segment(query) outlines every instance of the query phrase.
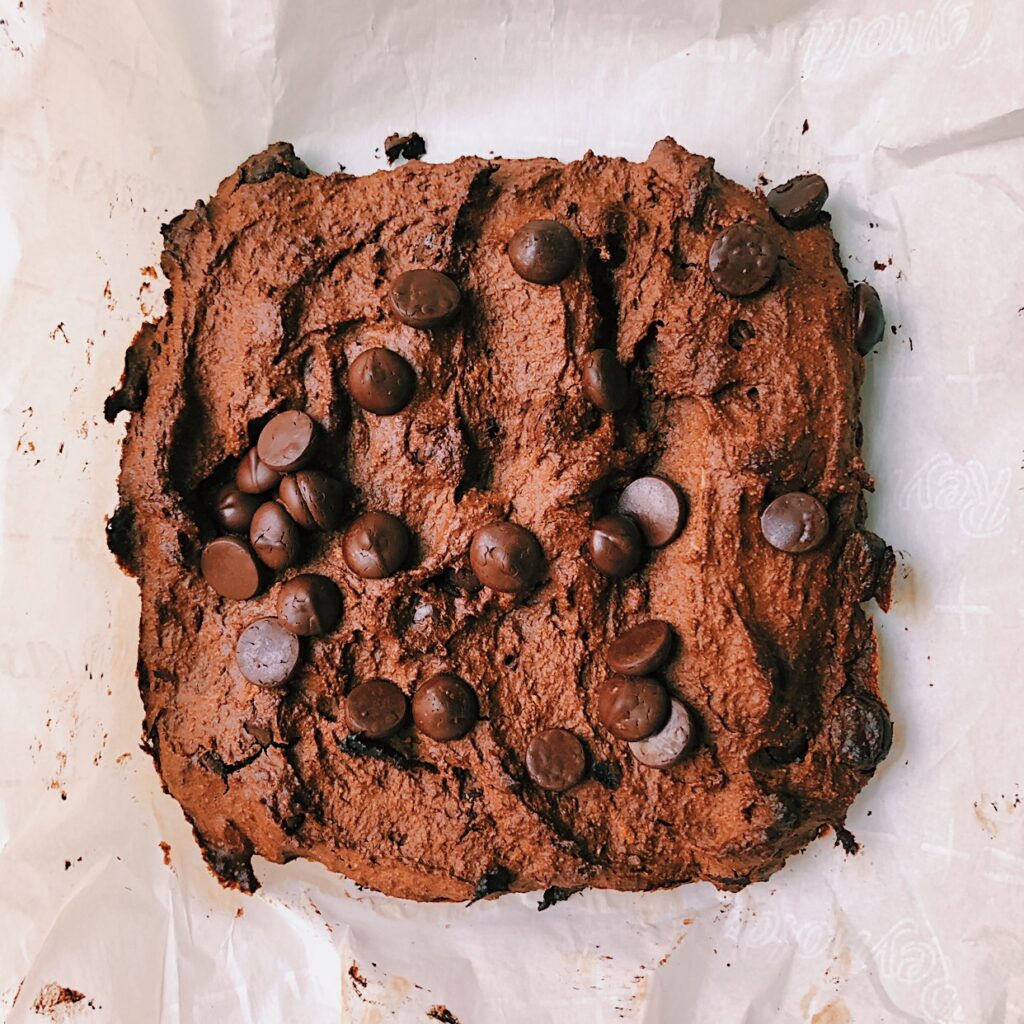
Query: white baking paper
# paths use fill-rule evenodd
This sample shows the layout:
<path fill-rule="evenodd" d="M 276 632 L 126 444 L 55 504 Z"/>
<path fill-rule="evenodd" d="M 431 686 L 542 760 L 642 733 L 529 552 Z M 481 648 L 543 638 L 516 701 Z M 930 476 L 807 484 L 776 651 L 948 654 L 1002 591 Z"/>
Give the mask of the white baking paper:
<path fill-rule="evenodd" d="M 424 1021 L 453 1018 L 464 1024 L 958 1022 L 1024 1022 L 1024 550 L 1024 9 L 1019 0 L 502 0 L 0 0 L 0 908 L 0 1019 L 137 1024 Z M 768 882 L 730 896 L 703 884 L 647 895 L 587 892 L 541 914 L 527 895 L 472 906 L 420 906 L 364 892 L 312 864 L 256 865 L 265 886 L 252 898 L 221 890 L 204 867 L 182 816 L 138 746 L 142 710 L 134 678 L 138 593 L 104 549 L 103 518 L 113 510 L 121 424 L 106 426 L 99 413 L 138 322 L 160 310 L 159 223 L 208 194 L 248 154 L 284 138 L 317 170 L 375 170 L 386 134 L 416 129 L 426 137 L 431 161 L 467 153 L 576 158 L 587 149 L 639 159 L 666 133 L 748 186 L 813 168 L 828 177 L 835 230 L 851 276 L 877 286 L 894 329 L 870 360 L 865 397 L 866 459 L 878 482 L 869 524 L 901 551 L 893 611 L 878 618 L 885 690 L 896 724 L 894 751 L 849 815 L 863 852 L 850 859 L 823 839 Z"/>

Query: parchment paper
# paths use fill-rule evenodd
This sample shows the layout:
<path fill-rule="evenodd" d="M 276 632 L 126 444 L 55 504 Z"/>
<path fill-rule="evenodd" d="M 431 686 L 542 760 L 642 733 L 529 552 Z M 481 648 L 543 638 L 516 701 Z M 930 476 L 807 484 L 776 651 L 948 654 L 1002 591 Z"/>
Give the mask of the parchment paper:
<path fill-rule="evenodd" d="M 106 1022 L 358 1022 L 456 1020 L 464 1024 L 608 1022 L 1024 1022 L 1024 678 L 1024 310 L 1024 9 L 1018 0 L 717 0 L 622 2 L 211 0 L 0 0 L 0 450 L 2 454 L 0 670 L 0 1019 Z M 541 914 L 525 895 L 466 907 L 417 906 L 364 892 L 312 865 L 256 866 L 265 887 L 252 898 L 222 891 L 205 869 L 182 816 L 139 748 L 141 706 L 134 683 L 138 593 L 104 550 L 103 518 L 113 510 L 120 434 L 98 416 L 138 321 L 159 310 L 158 225 L 210 191 L 245 155 L 286 138 L 315 169 L 375 170 L 386 134 L 419 129 L 438 162 L 466 153 L 579 157 L 587 148 L 640 160 L 662 135 L 717 158 L 720 171 L 748 185 L 814 168 L 828 177 L 835 228 L 850 275 L 877 285 L 894 329 L 871 359 L 865 397 L 866 459 L 878 482 L 869 524 L 902 552 L 893 610 L 878 618 L 885 690 L 897 724 L 893 753 L 849 815 L 863 852 L 851 858 L 822 839 L 769 882 L 726 896 L 703 884 L 651 895 L 585 893 Z"/>

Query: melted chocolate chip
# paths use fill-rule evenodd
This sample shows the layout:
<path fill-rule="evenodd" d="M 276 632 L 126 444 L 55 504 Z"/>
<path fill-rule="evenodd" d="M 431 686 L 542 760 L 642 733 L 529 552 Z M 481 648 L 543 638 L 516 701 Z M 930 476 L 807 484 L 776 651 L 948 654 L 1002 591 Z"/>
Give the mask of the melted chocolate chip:
<path fill-rule="evenodd" d="M 613 671 L 621 675 L 634 676 L 645 675 L 661 667 L 668 659 L 674 644 L 674 632 L 669 624 L 661 620 L 648 620 L 633 627 L 620 635 L 606 649 L 606 661 Z"/>
<path fill-rule="evenodd" d="M 359 684 L 349 693 L 346 704 L 347 719 L 351 728 L 371 739 L 383 739 L 399 731 L 405 723 L 408 711 L 408 704 L 405 694 L 393 683 L 384 679 L 376 679 Z"/>
<path fill-rule="evenodd" d="M 564 729 L 555 728 L 542 731 L 534 735 L 528 746 L 526 754 L 526 765 L 529 775 L 538 786 L 549 791 L 563 791 L 575 785 L 582 779 L 586 769 L 586 755 L 580 739 Z"/>
<path fill-rule="evenodd" d="M 293 673 L 297 665 L 300 651 L 298 638 L 282 626 L 277 619 L 267 617 L 257 620 L 246 627 L 240 635 L 236 644 L 236 660 L 239 670 L 248 681 L 263 687 L 276 687 L 285 683 Z"/>
<path fill-rule="evenodd" d="M 459 677 L 449 674 L 438 674 L 427 680 L 416 692 L 412 701 L 412 712 L 414 721 L 419 731 L 432 739 L 443 742 L 461 738 L 473 728 L 478 716 L 478 702 L 475 692 Z"/>
<path fill-rule="evenodd" d="M 763 229 L 752 224 L 740 223 L 724 230 L 710 247 L 708 263 L 712 280 L 719 291 L 731 296 L 748 296 L 760 291 L 767 286 L 775 272 L 778 256 L 775 244 Z"/>
<path fill-rule="evenodd" d="M 417 268 L 402 273 L 393 281 L 389 292 L 391 308 L 399 320 L 412 327 L 423 329 L 435 328 L 448 323 L 457 315 L 461 300 L 461 294 L 457 285 L 446 275 L 434 270 Z"/>
<path fill-rule="evenodd" d="M 312 418 L 300 411 L 288 411 L 275 415 L 264 427 L 257 441 L 257 453 L 260 461 L 272 470 L 279 473 L 292 472 L 304 466 L 313 457 L 318 437 L 318 429 Z"/>
<path fill-rule="evenodd" d="M 884 312 L 877 291 L 864 281 L 854 286 L 855 336 L 855 345 L 860 355 L 867 355 L 883 338 L 885 326 Z"/>
<path fill-rule="evenodd" d="M 827 511 L 820 501 L 808 494 L 800 492 L 790 492 L 777 498 L 768 505 L 762 514 L 761 527 L 765 539 L 774 547 L 788 553 L 803 553 L 816 547 L 828 536 L 829 522 Z"/>
<path fill-rule="evenodd" d="M 580 362 L 584 392 L 592 403 L 604 412 L 612 412 L 620 410 L 628 404 L 630 397 L 630 383 L 628 373 L 609 348 L 597 348 L 586 354 Z"/>
<path fill-rule="evenodd" d="M 884 759 L 890 750 L 892 739 L 892 727 L 890 718 L 884 706 L 872 697 L 862 694 L 851 694 L 839 698 L 833 707 L 830 728 L 830 736 L 839 760 L 846 765 L 860 771 L 869 771 Z"/>
<path fill-rule="evenodd" d="M 342 510 L 344 490 L 340 482 L 316 470 L 302 470 L 282 478 L 278 494 L 278 499 L 296 522 L 305 529 L 329 531 L 335 529 Z"/>
<path fill-rule="evenodd" d="M 519 276 L 532 283 L 548 285 L 562 281 L 575 267 L 579 258 L 579 247 L 571 231 L 559 222 L 547 219 L 529 221 L 519 228 L 509 243 L 508 255 L 514 269 Z"/>
<path fill-rule="evenodd" d="M 301 574 L 285 582 L 277 593 L 277 614 L 279 622 L 290 632 L 298 636 L 318 635 L 333 630 L 337 624 L 341 613 L 341 594 L 336 584 L 330 578 L 317 574 Z"/>
<path fill-rule="evenodd" d="M 659 476 L 645 476 L 632 481 L 621 494 L 617 507 L 617 512 L 635 520 L 647 544 L 655 548 L 664 546 L 676 538 L 684 527 L 687 517 L 687 507 L 685 498 L 676 485 Z"/>
<path fill-rule="evenodd" d="M 626 516 L 613 514 L 602 517 L 593 524 L 588 539 L 588 553 L 593 564 L 603 575 L 620 578 L 630 575 L 639 565 L 644 553 L 643 539 L 634 520 Z"/>
<path fill-rule="evenodd" d="M 628 743 L 631 753 L 638 762 L 646 766 L 659 769 L 667 768 L 679 763 L 691 748 L 696 731 L 693 719 L 690 712 L 682 702 L 673 698 L 670 702 L 670 709 L 668 719 L 660 729 L 644 739 Z"/>
<path fill-rule="evenodd" d="M 409 551 L 410 539 L 408 530 L 402 520 L 385 512 L 374 511 L 362 514 L 346 530 L 343 541 L 342 551 L 345 562 L 354 573 L 364 579 L 381 579 L 391 576 L 403 566 Z"/>
<path fill-rule="evenodd" d="M 406 360 L 396 353 L 386 348 L 380 347 L 365 350 L 350 363 L 348 374 L 348 384 L 351 395 L 361 408 L 378 415 L 387 416 L 395 414 L 408 404 L 415 388 L 415 375 L 412 368 Z"/>
<path fill-rule="evenodd" d="M 249 599 L 259 591 L 262 581 L 260 567 L 252 549 L 245 540 L 234 537 L 218 537 L 205 546 L 201 558 L 201 573 L 215 591 L 225 597 L 236 600 Z"/>
<path fill-rule="evenodd" d="M 827 183 L 820 175 L 811 173 L 797 176 L 771 190 L 767 196 L 767 202 L 774 216 L 785 226 L 791 229 L 803 228 L 815 222 L 829 194 Z"/>
<path fill-rule="evenodd" d="M 213 514 L 219 526 L 228 532 L 247 533 L 254 513 L 262 503 L 262 499 L 259 495 L 243 493 L 235 484 L 227 484 L 219 490 L 214 501 Z"/>
<path fill-rule="evenodd" d="M 520 593 L 532 587 L 539 577 L 543 564 L 543 555 L 539 544 L 534 535 L 521 526 L 510 522 L 495 522 L 477 530 L 472 539 L 470 550 L 470 562 L 473 571 L 480 582 L 494 590 L 509 593 Z"/>
<path fill-rule="evenodd" d="M 252 519 L 250 526 L 250 541 L 257 555 L 264 564 L 273 569 L 278 570 L 294 565 L 298 559 L 301 543 L 299 530 L 295 522 L 282 505 L 275 501 L 267 501 L 258 508 Z"/>
<path fill-rule="evenodd" d="M 652 678 L 638 677 L 612 676 L 602 682 L 598 690 L 597 701 L 597 715 L 602 724 L 617 738 L 629 741 L 641 740 L 660 730 L 669 716 L 670 704 L 668 692 L 662 684 Z"/>
<path fill-rule="evenodd" d="M 275 471 L 261 461 L 258 455 L 257 449 L 253 446 L 242 458 L 236 471 L 235 482 L 239 490 L 247 494 L 261 494 L 274 488 L 281 479 L 281 474 Z"/>

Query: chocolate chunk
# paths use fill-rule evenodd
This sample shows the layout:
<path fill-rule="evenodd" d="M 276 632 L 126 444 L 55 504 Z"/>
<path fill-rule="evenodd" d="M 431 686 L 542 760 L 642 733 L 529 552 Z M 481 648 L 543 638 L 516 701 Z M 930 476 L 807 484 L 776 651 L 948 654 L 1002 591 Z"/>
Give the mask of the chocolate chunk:
<path fill-rule="evenodd" d="M 419 159 L 426 153 L 427 149 L 425 141 L 418 133 L 413 132 L 407 135 L 402 135 L 398 133 L 394 133 L 385 139 L 384 150 L 388 163 L 391 164 L 401 157 L 407 160 Z"/>
<path fill-rule="evenodd" d="M 473 896 L 468 902 L 468 906 L 491 895 L 507 892 L 515 877 L 511 871 L 500 865 L 491 868 L 483 874 L 476 884 Z M 445 1011 L 450 1018 L 451 1014 Z"/>
<path fill-rule="evenodd" d="M 840 761 L 850 767 L 860 771 L 871 770 L 886 757 L 890 749 L 892 740 L 892 727 L 890 718 L 884 706 L 872 697 L 862 694 L 851 694 L 840 697 L 833 706 L 830 725 L 830 738 Z"/>
<path fill-rule="evenodd" d="M 679 763 L 691 748 L 696 731 L 691 713 L 681 701 L 673 698 L 670 702 L 670 709 L 668 719 L 660 729 L 642 740 L 630 742 L 629 748 L 633 756 L 639 763 L 652 768 L 664 769 Z"/>
<path fill-rule="evenodd" d="M 562 281 L 575 267 L 579 258 L 579 247 L 571 231 L 560 222 L 548 219 L 537 219 L 522 225 L 513 236 L 508 247 L 508 255 L 513 268 L 519 276 L 532 283 L 548 285 Z"/>
<path fill-rule="evenodd" d="M 305 529 L 329 531 L 335 528 L 340 517 L 343 500 L 343 487 L 340 482 L 316 470 L 302 470 L 282 478 L 278 494 L 278 499 L 297 523 Z"/>
<path fill-rule="evenodd" d="M 386 743 L 369 739 L 361 734 L 352 733 L 337 741 L 340 750 L 349 755 L 377 760 L 388 764 L 402 771 L 423 771 L 434 774 L 438 773 L 437 767 L 433 764 L 409 757 L 400 750 Z"/>
<path fill-rule="evenodd" d="M 353 398 L 364 410 L 383 416 L 395 414 L 407 405 L 412 396 L 415 386 L 415 374 L 407 361 L 395 352 L 383 347 L 366 349 L 352 361 L 348 371 L 348 387 Z"/>
<path fill-rule="evenodd" d="M 341 594 L 336 584 L 330 578 L 316 574 L 300 574 L 289 580 L 280 588 L 277 598 L 277 613 L 279 622 L 290 632 L 300 636 L 316 635 L 331 631 L 337 625 L 341 610 Z"/>
<path fill-rule="evenodd" d="M 225 597 L 236 600 L 249 599 L 259 591 L 262 580 L 259 564 L 250 546 L 245 540 L 234 537 L 219 537 L 207 544 L 203 550 L 201 558 L 201 573 L 215 591 Z"/>
<path fill-rule="evenodd" d="M 470 561 L 473 572 L 482 583 L 494 590 L 507 593 L 520 593 L 532 587 L 539 577 L 543 564 L 543 555 L 539 543 L 531 532 L 516 524 L 506 521 L 492 523 L 476 531 L 470 544 Z"/>
<path fill-rule="evenodd" d="M 774 274 L 778 259 L 777 249 L 773 241 L 763 229 L 753 224 L 739 223 L 723 231 L 711 246 L 708 259 L 709 270 L 714 284 L 723 293 L 734 296 L 749 296 L 765 288 Z"/>
<path fill-rule="evenodd" d="M 661 667 L 668 659 L 674 644 L 674 631 L 667 622 L 660 620 L 648 620 L 633 627 L 618 636 L 608 647 L 605 655 L 608 665 L 618 674 L 630 676 L 644 675 Z"/>
<path fill-rule="evenodd" d="M 526 754 L 526 765 L 529 775 L 538 786 L 546 790 L 558 792 L 571 788 L 582 779 L 586 769 L 586 755 L 582 744 L 576 736 L 564 729 L 554 728 L 536 733 L 529 743 Z"/>
<path fill-rule="evenodd" d="M 247 533 L 254 514 L 264 500 L 259 495 L 243 493 L 235 484 L 227 484 L 219 490 L 214 501 L 213 514 L 219 526 L 228 532 Z"/>
<path fill-rule="evenodd" d="M 829 194 L 827 183 L 820 175 L 812 173 L 797 176 L 771 190 L 767 196 L 767 202 L 774 216 L 785 226 L 791 229 L 803 228 L 815 222 Z"/>
<path fill-rule="evenodd" d="M 580 366 L 582 374 L 584 392 L 593 404 L 603 411 L 612 412 L 622 409 L 630 400 L 630 383 L 628 374 L 613 352 L 606 348 L 597 348 L 586 354 L 581 361 Z"/>
<path fill-rule="evenodd" d="M 235 482 L 240 491 L 247 494 L 262 494 L 278 485 L 281 479 L 281 474 L 275 471 L 261 461 L 254 446 L 243 457 L 236 471 Z"/>
<path fill-rule="evenodd" d="M 435 328 L 448 323 L 457 315 L 462 297 L 458 287 L 447 275 L 431 269 L 417 268 L 402 273 L 392 282 L 389 293 L 391 308 L 399 320 L 412 327 L 423 329 Z"/>
<path fill-rule="evenodd" d="M 402 567 L 408 554 L 410 543 L 409 532 L 402 520 L 385 512 L 373 511 L 360 515 L 346 530 L 343 541 L 342 551 L 345 562 L 355 574 L 365 579 L 381 579 L 391 576 Z"/>
<path fill-rule="evenodd" d="M 878 293 L 872 285 L 860 281 L 854 288 L 855 336 L 855 346 L 862 356 L 867 354 L 882 340 L 885 327 L 884 313 Z"/>
<path fill-rule="evenodd" d="M 603 575 L 619 578 L 630 575 L 639 565 L 644 553 L 644 546 L 640 531 L 634 520 L 626 516 L 613 514 L 602 517 L 593 524 L 588 539 L 588 553 L 593 564 Z"/>
<path fill-rule="evenodd" d="M 761 529 L 766 540 L 777 549 L 789 553 L 802 553 L 817 547 L 829 533 L 829 521 L 827 511 L 820 501 L 808 494 L 801 492 L 790 492 L 777 498 L 766 507 L 761 516 Z"/>
<path fill-rule="evenodd" d="M 383 739 L 399 731 L 405 723 L 409 705 L 405 694 L 393 683 L 384 679 L 374 679 L 358 685 L 349 693 L 346 704 L 347 717 L 351 729 L 371 739 Z"/>
<path fill-rule="evenodd" d="M 298 663 L 300 648 L 298 638 L 282 626 L 277 619 L 268 617 L 256 620 L 243 630 L 236 643 L 236 660 L 239 670 L 248 681 L 263 687 L 276 687 L 285 683 L 293 673 Z"/>
<path fill-rule="evenodd" d="M 687 517 L 686 499 L 676 485 L 663 478 L 655 476 L 645 476 L 632 481 L 621 494 L 617 506 L 618 513 L 630 517 L 636 521 L 647 544 L 653 547 L 662 547 L 676 538 L 684 527 Z"/>
<path fill-rule="evenodd" d="M 312 458 L 318 438 L 318 428 L 314 421 L 303 412 L 294 410 L 281 413 L 273 417 L 261 431 L 257 444 L 257 452 L 260 460 L 273 470 L 281 473 L 294 471 L 305 465 Z"/>
<path fill-rule="evenodd" d="M 412 701 L 412 712 L 414 721 L 418 729 L 427 736 L 438 741 L 447 741 L 460 738 L 470 731 L 477 720 L 479 708 L 475 692 L 459 677 L 449 674 L 438 674 L 427 680 L 416 692 Z"/>
<path fill-rule="evenodd" d="M 275 501 L 266 501 L 258 508 L 251 521 L 249 535 L 252 546 L 260 560 L 269 567 L 276 570 L 287 568 L 298 560 L 301 544 L 301 540 L 298 526 L 282 505 Z"/>
<path fill-rule="evenodd" d="M 566 900 L 575 894 L 583 890 L 584 886 L 579 886 L 570 888 L 558 886 L 550 886 L 543 891 L 541 900 L 537 904 L 538 911 L 543 911 L 557 904 Z"/>
<path fill-rule="evenodd" d="M 603 681 L 598 690 L 597 701 L 597 715 L 602 724 L 617 738 L 629 741 L 643 740 L 663 727 L 669 716 L 670 702 L 668 692 L 662 684 L 654 679 L 643 677 L 612 676 Z"/>

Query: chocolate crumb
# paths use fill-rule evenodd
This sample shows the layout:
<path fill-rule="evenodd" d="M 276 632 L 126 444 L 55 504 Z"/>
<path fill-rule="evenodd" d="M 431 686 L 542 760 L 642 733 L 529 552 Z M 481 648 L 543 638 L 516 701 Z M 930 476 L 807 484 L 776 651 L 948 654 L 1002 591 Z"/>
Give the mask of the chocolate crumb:
<path fill-rule="evenodd" d="M 538 911 L 543 911 L 555 905 L 568 899 L 573 895 L 583 890 L 583 886 L 569 888 L 558 886 L 551 886 L 543 891 L 542 898 L 537 905 Z"/>
<path fill-rule="evenodd" d="M 427 1017 L 445 1024 L 460 1024 L 457 1018 L 444 1005 L 433 1005 L 427 1012 Z"/>
<path fill-rule="evenodd" d="M 810 128 L 809 122 L 806 118 L 803 122 L 801 134 L 806 134 Z"/>
<path fill-rule="evenodd" d="M 425 141 L 418 133 L 413 132 L 407 135 L 394 133 L 386 138 L 384 145 L 384 151 L 389 164 L 393 164 L 397 159 L 402 158 L 409 160 L 419 159 L 426 153 L 427 149 Z"/>
<path fill-rule="evenodd" d="M 349 968 L 348 973 L 354 985 L 361 989 L 365 989 L 368 984 L 367 980 L 361 974 L 357 962 L 353 962 Z"/>
<path fill-rule="evenodd" d="M 861 847 L 851 832 L 841 825 L 837 824 L 833 826 L 835 833 L 835 846 L 841 846 L 847 855 L 855 855 L 859 852 Z"/>

